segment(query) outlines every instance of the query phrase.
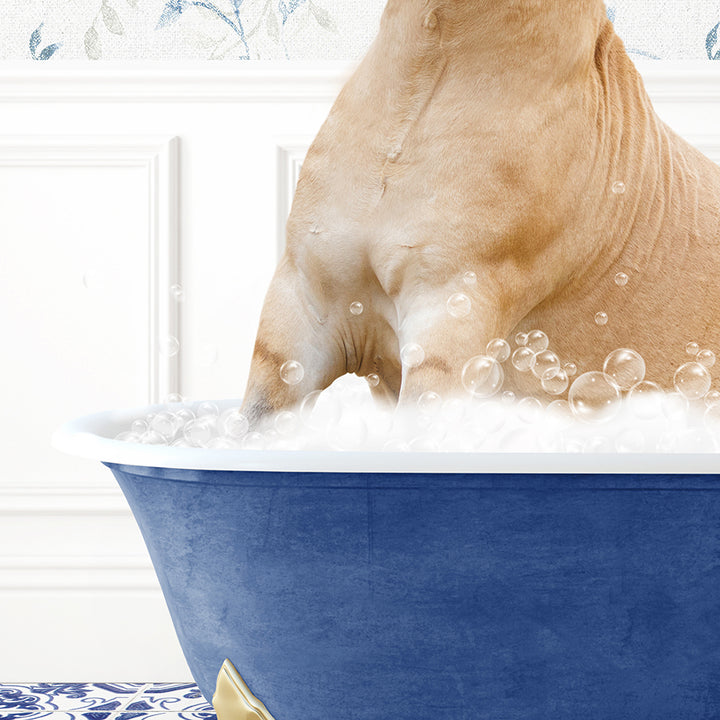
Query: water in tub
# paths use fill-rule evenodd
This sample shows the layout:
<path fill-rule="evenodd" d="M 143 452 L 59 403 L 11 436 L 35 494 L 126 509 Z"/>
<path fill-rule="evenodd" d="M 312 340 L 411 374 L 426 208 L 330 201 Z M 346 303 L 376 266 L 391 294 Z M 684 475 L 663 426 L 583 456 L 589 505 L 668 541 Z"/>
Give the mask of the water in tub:
<path fill-rule="evenodd" d="M 127 442 L 220 449 L 336 450 L 512 452 L 720 452 L 720 391 L 712 387 L 713 351 L 690 340 L 680 351 L 672 387 L 662 387 L 647 376 L 643 358 L 631 348 L 619 348 L 608 354 L 601 368 L 578 368 L 571 358 L 560 358 L 553 350 L 547 335 L 539 329 L 517 334 L 510 342 L 499 338 L 489 341 L 484 353 L 469 358 L 462 369 L 463 396 L 443 397 L 432 389 L 422 393 L 414 404 L 391 408 L 374 403 L 369 389 L 380 381 L 374 372 L 361 379 L 347 374 L 324 391 L 309 392 L 297 407 L 276 413 L 260 426 L 252 428 L 239 405 L 222 411 L 212 401 L 186 402 L 179 396 L 172 396 L 163 410 L 136 419 L 116 438 Z M 522 398 L 503 387 L 507 365 L 531 377 L 537 392 Z M 305 371 L 301 364 L 290 359 L 276 369 L 285 384 L 299 383 Z M 423 362 L 423 349 L 418 345 L 402 349 L 403 362 L 411 364 Z M 449 298 L 448 311 L 456 313 L 462 299 Z M 348 308 L 351 313 L 361 312 L 359 303 Z M 627 280 L 620 273 L 616 280 L 620 285 Z"/>

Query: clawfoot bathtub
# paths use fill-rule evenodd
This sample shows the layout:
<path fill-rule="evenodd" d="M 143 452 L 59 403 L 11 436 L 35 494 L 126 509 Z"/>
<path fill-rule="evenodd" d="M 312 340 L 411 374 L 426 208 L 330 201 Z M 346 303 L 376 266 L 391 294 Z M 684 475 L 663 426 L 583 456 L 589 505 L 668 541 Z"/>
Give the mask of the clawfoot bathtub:
<path fill-rule="evenodd" d="M 717 717 L 720 700 L 720 488 L 715 455 L 513 455 L 271 452 L 166 448 L 130 444 L 109 439 L 145 410 L 105 413 L 74 421 L 57 433 L 54 444 L 62 450 L 103 461 L 117 478 L 144 536 L 188 664 L 205 697 L 211 699 L 220 673 L 216 703 L 221 720 L 429 720 L 632 719 L 675 720 Z"/>

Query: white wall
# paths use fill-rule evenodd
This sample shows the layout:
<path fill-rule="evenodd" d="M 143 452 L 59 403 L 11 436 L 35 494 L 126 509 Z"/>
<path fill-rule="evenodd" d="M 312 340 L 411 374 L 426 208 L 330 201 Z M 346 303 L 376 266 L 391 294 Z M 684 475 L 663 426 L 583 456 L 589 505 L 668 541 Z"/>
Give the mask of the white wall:
<path fill-rule="evenodd" d="M 243 391 L 260 307 L 277 258 L 299 164 L 349 69 L 345 67 L 253 64 L 232 70 L 208 65 L 166 68 L 6 66 L 0 70 L 0 386 L 0 449 L 4 457 L 0 485 L 0 680 L 181 680 L 189 677 L 142 542 L 125 502 L 105 467 L 63 456 L 49 448 L 49 435 L 62 420 L 102 408 L 141 405 L 176 391 L 193 398 L 239 397 Z M 706 65 L 652 65 L 644 67 L 650 90 L 663 117 L 720 162 L 720 72 Z M 162 355 L 162 341 L 169 334 L 181 341 L 178 356 Z M 184 301 L 176 304 L 168 289 L 176 281 L 184 288 Z"/>

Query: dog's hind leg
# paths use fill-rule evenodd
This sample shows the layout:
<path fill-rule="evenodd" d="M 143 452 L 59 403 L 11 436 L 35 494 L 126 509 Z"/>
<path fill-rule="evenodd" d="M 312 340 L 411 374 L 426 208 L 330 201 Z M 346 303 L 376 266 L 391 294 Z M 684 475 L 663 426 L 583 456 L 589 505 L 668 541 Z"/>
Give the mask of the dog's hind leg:
<path fill-rule="evenodd" d="M 256 426 L 266 417 L 279 410 L 297 405 L 308 393 L 326 388 L 338 377 L 346 372 L 345 359 L 335 323 L 318 299 L 306 277 L 286 257 L 277 269 L 266 296 L 260 319 L 243 406 L 251 425 Z"/>

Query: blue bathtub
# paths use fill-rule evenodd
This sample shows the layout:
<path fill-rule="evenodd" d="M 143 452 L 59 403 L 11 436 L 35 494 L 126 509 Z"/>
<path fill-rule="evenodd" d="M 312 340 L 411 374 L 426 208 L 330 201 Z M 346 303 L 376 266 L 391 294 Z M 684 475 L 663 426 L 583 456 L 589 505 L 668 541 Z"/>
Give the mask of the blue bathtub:
<path fill-rule="evenodd" d="M 136 446 L 108 440 L 140 412 L 101 414 L 69 424 L 55 437 L 58 448 L 104 461 L 120 485 L 142 531 L 190 669 L 206 698 L 211 699 L 222 662 L 228 657 L 274 720 L 694 720 L 720 718 L 720 463 L 715 455 L 504 455 L 210 451 Z"/>

